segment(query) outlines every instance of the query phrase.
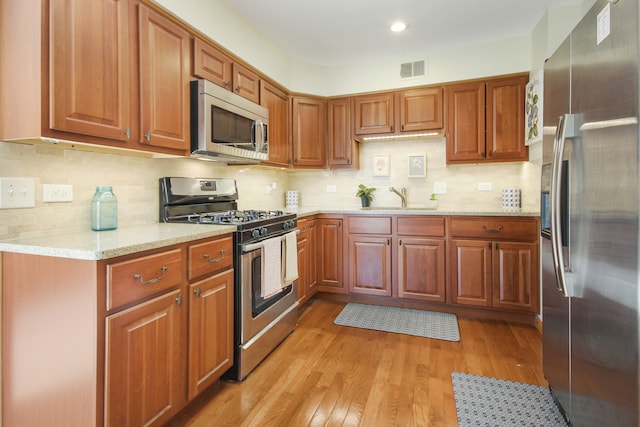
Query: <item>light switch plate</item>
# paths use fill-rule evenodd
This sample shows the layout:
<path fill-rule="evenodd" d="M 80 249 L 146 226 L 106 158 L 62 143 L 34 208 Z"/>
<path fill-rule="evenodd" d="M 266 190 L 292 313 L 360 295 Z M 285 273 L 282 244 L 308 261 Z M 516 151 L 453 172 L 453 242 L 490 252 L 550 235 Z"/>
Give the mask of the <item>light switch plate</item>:
<path fill-rule="evenodd" d="M 478 191 L 491 191 L 492 189 L 492 183 L 490 182 L 479 182 L 478 185 Z"/>
<path fill-rule="evenodd" d="M 333 193 L 337 192 L 337 186 L 335 185 L 326 185 L 326 192 L 329 193 Z"/>
<path fill-rule="evenodd" d="M 43 184 L 43 202 L 69 202 L 73 201 L 73 189 L 72 185 L 62 184 Z"/>
<path fill-rule="evenodd" d="M 34 178 L 0 178 L 0 209 L 27 208 L 35 207 L 35 182 Z"/>
<path fill-rule="evenodd" d="M 446 194 L 447 192 L 447 186 L 446 182 L 440 182 L 436 181 L 438 182 L 434 182 L 433 191 L 434 194 Z"/>

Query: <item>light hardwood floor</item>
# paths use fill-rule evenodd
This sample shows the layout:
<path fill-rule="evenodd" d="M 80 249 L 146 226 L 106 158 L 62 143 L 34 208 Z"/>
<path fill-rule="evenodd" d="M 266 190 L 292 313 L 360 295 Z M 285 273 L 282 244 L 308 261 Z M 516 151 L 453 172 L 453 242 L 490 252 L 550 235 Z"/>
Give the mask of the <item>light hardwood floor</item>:
<path fill-rule="evenodd" d="M 222 382 L 206 393 L 191 410 L 179 416 L 173 425 L 189 427 L 219 426 L 458 426 L 451 379 L 451 372 L 463 372 L 546 386 L 542 371 L 541 336 L 533 326 L 494 321 L 480 320 L 458 317 L 461 342 L 452 342 L 338 326 L 333 321 L 345 304 L 313 299 L 301 312 L 297 329 L 242 383 Z"/>

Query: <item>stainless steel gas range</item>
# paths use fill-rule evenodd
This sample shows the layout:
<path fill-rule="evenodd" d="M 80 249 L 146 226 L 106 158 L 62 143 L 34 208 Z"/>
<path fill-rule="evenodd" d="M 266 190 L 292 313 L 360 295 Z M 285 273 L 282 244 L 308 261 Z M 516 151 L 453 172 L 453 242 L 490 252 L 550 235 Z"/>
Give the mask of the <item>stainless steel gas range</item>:
<path fill-rule="evenodd" d="M 297 251 L 291 243 L 291 233 L 297 233 L 297 214 L 274 210 L 237 210 L 238 195 L 235 180 L 231 179 L 166 177 L 160 179 L 160 222 L 237 225 L 237 230 L 234 235 L 235 303 L 235 358 L 234 365 L 223 377 L 240 382 L 281 342 L 294 330 L 297 323 L 297 278 L 291 283 L 265 295 L 265 264 L 263 260 L 266 248 L 273 248 L 279 241 L 282 251 Z"/>

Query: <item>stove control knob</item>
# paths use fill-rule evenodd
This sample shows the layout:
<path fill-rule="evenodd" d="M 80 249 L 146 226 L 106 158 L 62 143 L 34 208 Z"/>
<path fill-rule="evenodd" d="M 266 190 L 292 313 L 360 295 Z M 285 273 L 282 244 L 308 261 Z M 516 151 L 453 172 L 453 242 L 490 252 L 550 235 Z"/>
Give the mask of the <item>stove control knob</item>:
<path fill-rule="evenodd" d="M 267 228 L 264 227 L 260 229 L 260 235 L 262 236 L 266 236 L 268 231 L 267 232 Z"/>
<path fill-rule="evenodd" d="M 251 231 L 251 237 L 254 238 L 258 238 L 260 235 L 260 231 L 257 229 L 255 229 Z"/>
<path fill-rule="evenodd" d="M 295 227 L 295 224 L 293 220 L 288 220 L 283 223 L 283 228 L 286 229 L 291 229 Z"/>

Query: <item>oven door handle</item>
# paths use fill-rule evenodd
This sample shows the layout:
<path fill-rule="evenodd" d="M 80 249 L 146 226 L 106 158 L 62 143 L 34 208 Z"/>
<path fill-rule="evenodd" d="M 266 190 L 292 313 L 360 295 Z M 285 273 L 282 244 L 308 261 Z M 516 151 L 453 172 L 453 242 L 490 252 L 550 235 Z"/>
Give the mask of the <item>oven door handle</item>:
<path fill-rule="evenodd" d="M 278 238 L 282 241 L 288 233 L 284 234 L 276 237 L 268 238 L 258 242 L 246 245 L 241 245 L 241 252 L 244 253 L 250 252 L 259 249 L 263 247 L 266 240 L 269 240 Z M 296 234 L 300 234 L 300 229 L 295 229 Z"/>

